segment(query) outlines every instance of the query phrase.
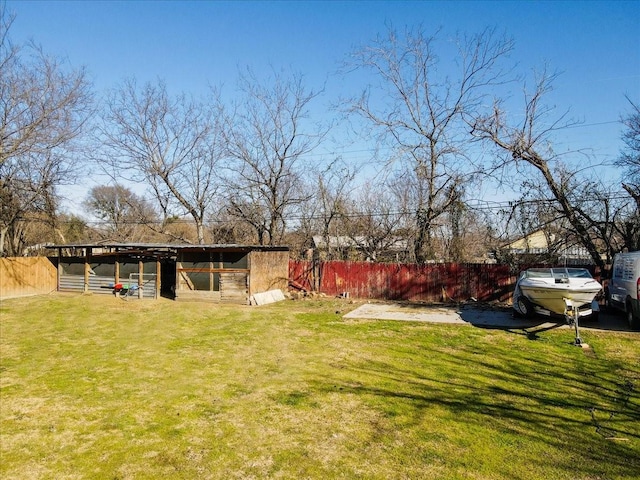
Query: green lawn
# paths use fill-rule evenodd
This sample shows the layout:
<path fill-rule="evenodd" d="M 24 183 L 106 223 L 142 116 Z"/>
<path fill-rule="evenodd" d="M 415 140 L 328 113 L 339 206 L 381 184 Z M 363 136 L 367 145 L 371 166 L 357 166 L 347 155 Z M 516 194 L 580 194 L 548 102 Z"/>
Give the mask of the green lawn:
<path fill-rule="evenodd" d="M 534 340 L 524 334 L 459 325 L 345 320 L 340 316 L 356 306 L 340 300 L 288 301 L 264 307 L 242 307 L 143 300 L 123 300 L 107 296 L 52 296 L 5 300 L 0 307 L 0 478 L 215 479 L 307 478 L 426 479 L 601 479 L 640 478 L 640 334 L 582 331 L 582 339 L 593 347 L 588 353 L 572 345 L 573 333 L 568 329 L 545 331 Z"/>

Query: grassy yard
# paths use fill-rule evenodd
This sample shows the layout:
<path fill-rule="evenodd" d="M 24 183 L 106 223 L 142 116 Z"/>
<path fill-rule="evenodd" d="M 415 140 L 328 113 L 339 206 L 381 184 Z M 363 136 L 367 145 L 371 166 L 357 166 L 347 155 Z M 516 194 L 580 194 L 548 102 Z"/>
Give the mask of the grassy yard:
<path fill-rule="evenodd" d="M 7 300 L 0 305 L 0 478 L 203 479 L 303 479 L 621 479 L 640 478 L 640 334 L 582 331 L 582 338 L 593 347 L 589 353 L 571 345 L 574 336 L 569 329 L 546 331 L 533 340 L 528 335 L 468 326 L 379 321 L 347 321 L 340 316 L 356 306 L 340 300 L 288 301 L 264 307 L 239 307 L 162 301 L 123 300 L 106 296 L 51 296 Z"/>

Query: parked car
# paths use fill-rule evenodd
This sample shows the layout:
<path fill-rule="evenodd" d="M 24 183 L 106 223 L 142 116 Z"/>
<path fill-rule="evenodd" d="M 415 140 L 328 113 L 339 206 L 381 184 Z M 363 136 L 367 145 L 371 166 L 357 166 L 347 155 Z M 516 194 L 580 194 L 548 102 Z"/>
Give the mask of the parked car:
<path fill-rule="evenodd" d="M 614 309 L 619 310 L 625 313 L 630 328 L 635 329 L 640 329 L 640 303 L 639 299 L 640 285 L 640 251 L 638 252 L 620 253 L 615 256 L 611 276 L 605 289 L 605 302 L 608 309 Z"/>

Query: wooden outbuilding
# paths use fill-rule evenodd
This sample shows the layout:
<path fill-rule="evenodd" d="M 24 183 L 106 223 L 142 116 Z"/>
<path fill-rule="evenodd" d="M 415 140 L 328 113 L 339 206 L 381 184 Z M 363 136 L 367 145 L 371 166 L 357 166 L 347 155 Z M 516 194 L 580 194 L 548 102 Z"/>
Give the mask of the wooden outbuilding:
<path fill-rule="evenodd" d="M 151 299 L 162 296 L 179 300 L 200 300 L 221 303 L 248 304 L 252 295 L 274 289 L 286 290 L 288 283 L 289 247 L 272 246 L 165 244 L 139 244 L 113 243 L 109 244 L 82 244 L 56 245 L 49 247 L 57 250 L 57 287 L 59 291 L 125 295 Z"/>

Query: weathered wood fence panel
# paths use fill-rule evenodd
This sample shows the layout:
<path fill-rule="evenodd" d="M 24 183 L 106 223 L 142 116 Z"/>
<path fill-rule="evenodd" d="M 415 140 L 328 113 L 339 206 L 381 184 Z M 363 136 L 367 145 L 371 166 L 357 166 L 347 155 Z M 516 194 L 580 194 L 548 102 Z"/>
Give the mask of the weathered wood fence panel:
<path fill-rule="evenodd" d="M 420 265 L 414 264 L 391 264 L 338 261 L 315 262 L 290 260 L 290 281 L 293 286 L 307 290 L 316 290 L 332 296 L 347 292 L 352 297 L 365 298 L 435 302 L 446 301 L 464 301 L 473 298 L 482 301 L 507 300 L 510 296 L 516 279 L 508 265 L 478 264 L 457 264 L 453 263 Z"/>
<path fill-rule="evenodd" d="M 45 257 L 7 257 L 5 258 L 0 258 L 0 298 L 4 299 L 8 298 L 31 295 L 43 294 L 47 294 L 57 290 L 57 268 L 51 260 Z"/>

